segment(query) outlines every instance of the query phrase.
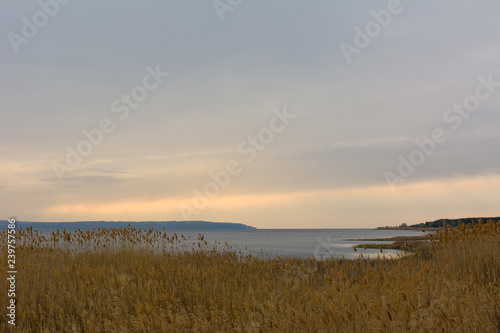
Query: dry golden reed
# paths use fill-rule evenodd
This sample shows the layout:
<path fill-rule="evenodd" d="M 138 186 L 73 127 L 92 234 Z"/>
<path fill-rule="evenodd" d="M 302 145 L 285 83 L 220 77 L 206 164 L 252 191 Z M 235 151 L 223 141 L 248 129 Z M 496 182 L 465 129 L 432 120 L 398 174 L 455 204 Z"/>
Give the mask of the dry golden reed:
<path fill-rule="evenodd" d="M 1 331 L 34 332 L 500 332 L 500 225 L 492 222 L 486 224 L 445 229 L 436 235 L 413 255 L 394 260 L 385 259 L 327 260 L 280 258 L 268 260 L 252 256 L 243 256 L 234 250 L 208 245 L 201 234 L 196 240 L 158 230 L 110 229 L 42 234 L 31 229 L 19 231 L 17 237 L 23 242 L 17 246 L 17 316 L 15 329 L 8 325 L 6 315 L 0 315 Z M 7 304 L 7 292 L 0 292 L 0 304 Z M 0 290 L 7 291 L 7 281 L 5 277 L 0 280 Z M 0 256 L 0 267 L 6 267 L 6 256 Z M 4 230 L 1 239 L 7 238 Z"/>

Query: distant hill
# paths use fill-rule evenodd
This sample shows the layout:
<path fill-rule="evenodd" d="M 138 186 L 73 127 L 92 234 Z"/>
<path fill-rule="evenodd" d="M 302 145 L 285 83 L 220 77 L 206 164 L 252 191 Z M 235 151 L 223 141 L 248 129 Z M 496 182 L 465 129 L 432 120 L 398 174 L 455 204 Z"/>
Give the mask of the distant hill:
<path fill-rule="evenodd" d="M 239 223 L 221 222 L 195 221 L 143 221 L 139 222 L 135 221 L 87 221 L 65 222 L 38 222 L 16 221 L 16 227 L 20 227 L 25 228 L 30 226 L 35 229 L 42 230 L 62 229 L 71 230 L 81 229 L 82 230 L 91 230 L 95 228 L 125 228 L 129 226 L 133 228 L 150 229 L 148 228 L 172 230 L 222 229 L 257 229 L 254 227 Z M 0 225 L 7 224 L 8 220 L 0 220 Z"/>
<path fill-rule="evenodd" d="M 378 227 L 375 229 L 382 230 L 413 230 L 416 228 L 424 228 L 435 229 L 444 227 L 444 222 L 448 226 L 453 227 L 457 227 L 460 222 L 465 225 L 473 223 L 486 223 L 491 220 L 491 221 L 500 222 L 500 217 L 476 217 L 472 218 L 448 219 L 440 219 L 423 223 L 411 225 L 404 223 L 399 226 L 392 226 Z"/>
<path fill-rule="evenodd" d="M 428 222 L 412 225 L 409 227 L 424 228 L 436 228 L 443 227 L 445 222 L 449 227 L 457 227 L 460 222 L 465 225 L 473 223 L 486 223 L 491 220 L 496 222 L 500 222 L 500 217 L 478 217 L 474 218 L 470 218 L 450 219 L 440 219 L 430 222 Z"/>

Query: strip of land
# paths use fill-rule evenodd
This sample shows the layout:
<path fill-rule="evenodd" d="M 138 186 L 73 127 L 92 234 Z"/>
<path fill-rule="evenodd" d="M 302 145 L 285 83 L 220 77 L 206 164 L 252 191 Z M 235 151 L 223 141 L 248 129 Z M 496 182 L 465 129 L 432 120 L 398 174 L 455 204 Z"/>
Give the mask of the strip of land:
<path fill-rule="evenodd" d="M 410 230 L 421 229 L 426 231 L 433 230 L 440 230 L 446 226 L 453 227 L 457 227 L 461 224 L 465 225 L 472 224 L 484 224 L 490 222 L 496 223 L 500 222 L 500 217 L 476 217 L 472 218 L 446 219 L 439 219 L 434 221 L 430 221 L 423 223 L 411 225 L 407 225 L 406 223 L 403 223 L 399 226 L 393 226 L 377 227 L 376 230 Z"/>
<path fill-rule="evenodd" d="M 424 240 L 428 238 L 425 236 L 397 236 L 395 237 L 382 238 L 362 239 L 348 239 L 346 240 L 353 241 L 405 241 L 420 240 Z"/>
<path fill-rule="evenodd" d="M 392 241 L 392 243 L 365 243 L 354 245 L 353 248 L 376 249 L 391 249 L 402 250 L 407 251 L 422 247 L 422 243 L 429 239 L 428 236 L 399 236 L 386 238 L 364 239 L 350 239 L 356 241 Z"/>
<path fill-rule="evenodd" d="M 54 230 L 58 229 L 75 230 L 90 230 L 100 228 L 126 228 L 128 227 L 144 229 L 154 228 L 155 229 L 176 230 L 221 229 L 256 229 L 255 227 L 247 225 L 241 223 L 223 222 L 195 221 L 86 221 L 64 222 L 38 222 L 16 221 L 16 226 L 23 228 L 31 227 L 40 230 Z M 0 220 L 0 225 L 4 224 L 7 225 L 8 221 L 4 220 Z"/>

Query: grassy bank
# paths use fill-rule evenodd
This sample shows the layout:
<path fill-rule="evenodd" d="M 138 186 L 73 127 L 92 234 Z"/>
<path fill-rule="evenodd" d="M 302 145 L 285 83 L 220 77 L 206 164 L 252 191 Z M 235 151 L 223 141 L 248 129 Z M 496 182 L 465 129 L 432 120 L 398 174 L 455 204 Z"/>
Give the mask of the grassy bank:
<path fill-rule="evenodd" d="M 395 237 L 382 238 L 364 239 L 348 239 L 346 240 L 355 241 L 407 241 L 422 240 L 426 240 L 430 238 L 427 236 L 397 236 Z"/>
<path fill-rule="evenodd" d="M 349 240 L 370 241 L 391 241 L 394 243 L 364 243 L 358 244 L 353 246 L 353 248 L 376 249 L 393 249 L 407 251 L 417 251 L 421 252 L 425 250 L 426 252 L 429 248 L 429 243 L 423 243 L 429 241 L 429 235 L 423 236 L 399 236 L 387 238 L 365 239 L 351 239 Z"/>
<path fill-rule="evenodd" d="M 26 241 L 16 249 L 18 278 L 16 287 L 17 307 L 16 332 L 328 332 L 453 332 L 498 332 L 500 328 L 500 227 L 497 222 L 486 225 L 448 229 L 431 236 L 430 244 L 431 250 L 397 260 L 343 260 L 283 259 L 265 260 L 250 256 L 242 256 L 228 249 L 216 251 L 200 237 L 195 241 L 157 231 L 120 230 L 54 234 L 48 237 L 25 231 L 17 235 Z M 6 308 L 8 284 L 5 275 L 0 282 L 0 304 Z M 182 241 L 194 243 L 195 251 L 174 251 L 171 246 Z M 0 321 L 1 330 L 10 331 L 6 316 L 2 314 Z M 7 267 L 6 256 L 0 256 L 0 267 Z M 7 239 L 4 231 L 1 239 Z"/>

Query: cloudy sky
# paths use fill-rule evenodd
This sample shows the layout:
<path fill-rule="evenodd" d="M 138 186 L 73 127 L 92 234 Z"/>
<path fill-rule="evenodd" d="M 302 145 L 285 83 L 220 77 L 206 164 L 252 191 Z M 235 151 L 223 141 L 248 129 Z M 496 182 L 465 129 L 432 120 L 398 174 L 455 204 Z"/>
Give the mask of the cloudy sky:
<path fill-rule="evenodd" d="M 0 2 L 0 73 L 0 220 L 11 217 L 31 221 L 118 220 L 200 220 L 241 222 L 261 228 L 341 228 L 420 223 L 441 218 L 500 215 L 500 21 L 499 1 L 290 1 L 236 0 L 196 1 L 20 1 L 8 0 Z"/>

